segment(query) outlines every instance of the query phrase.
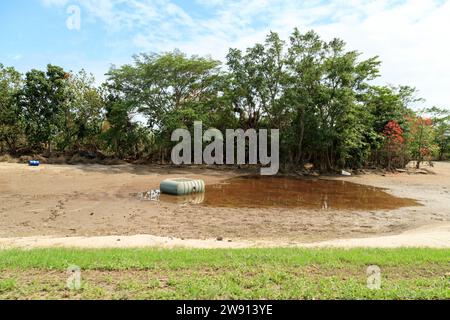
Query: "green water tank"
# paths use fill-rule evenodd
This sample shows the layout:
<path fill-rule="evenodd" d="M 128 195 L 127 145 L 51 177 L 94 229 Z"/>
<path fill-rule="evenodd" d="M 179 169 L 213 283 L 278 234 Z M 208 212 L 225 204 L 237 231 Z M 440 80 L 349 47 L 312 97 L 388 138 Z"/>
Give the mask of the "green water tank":
<path fill-rule="evenodd" d="M 197 180 L 182 178 L 178 178 L 176 179 L 168 179 L 161 182 L 160 187 L 161 193 L 173 195 L 186 195 L 198 193 L 205 193 L 205 182 L 202 180 Z"/>

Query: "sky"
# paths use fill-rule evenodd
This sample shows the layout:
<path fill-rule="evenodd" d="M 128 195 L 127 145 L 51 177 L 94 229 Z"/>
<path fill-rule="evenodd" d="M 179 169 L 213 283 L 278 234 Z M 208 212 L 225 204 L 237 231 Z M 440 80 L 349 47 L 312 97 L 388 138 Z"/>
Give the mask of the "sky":
<path fill-rule="evenodd" d="M 450 109 L 450 0 L 190 0 L 0 0 L 0 63 L 15 67 L 23 73 L 32 68 L 43 69 L 49 63 L 60 65 L 68 70 L 77 71 L 83 68 L 94 74 L 99 82 L 105 79 L 104 75 L 112 64 L 119 66 L 132 61 L 132 55 L 142 52 L 163 52 L 179 49 L 189 54 L 208 55 L 223 62 L 229 48 L 243 49 L 263 40 L 270 31 L 278 32 L 285 40 L 296 26 L 303 32 L 313 29 L 328 41 L 337 37 L 347 42 L 349 50 L 356 50 L 363 53 L 362 57 L 367 58 L 378 55 L 383 62 L 381 69 L 382 76 L 375 84 L 409 85 L 416 87 L 428 106 L 438 106 Z"/>

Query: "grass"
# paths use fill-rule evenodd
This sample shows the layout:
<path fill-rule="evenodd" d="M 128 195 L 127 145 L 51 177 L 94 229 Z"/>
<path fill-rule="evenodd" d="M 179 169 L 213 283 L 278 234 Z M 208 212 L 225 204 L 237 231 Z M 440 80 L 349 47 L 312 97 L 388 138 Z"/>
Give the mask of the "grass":
<path fill-rule="evenodd" d="M 12 250 L 0 251 L 0 299 L 6 299 L 450 299 L 450 250 L 418 249 L 354 249 L 350 250 L 334 249 L 278 249 L 213 250 L 153 249 L 71 250 L 67 249 L 29 250 Z M 370 291 L 366 286 L 366 270 L 369 265 L 378 265 L 382 272 L 382 289 Z M 78 265 L 82 271 L 82 289 L 75 291 L 66 288 L 67 269 L 70 265 Z"/>

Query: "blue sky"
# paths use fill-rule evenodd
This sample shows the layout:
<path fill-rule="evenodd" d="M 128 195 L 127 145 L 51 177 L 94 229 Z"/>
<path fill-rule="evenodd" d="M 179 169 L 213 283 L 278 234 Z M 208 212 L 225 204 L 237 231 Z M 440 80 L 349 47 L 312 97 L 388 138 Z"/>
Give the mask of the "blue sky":
<path fill-rule="evenodd" d="M 19 0 L 1 0 L 0 5 L 0 63 L 16 67 L 23 72 L 33 68 L 44 68 L 47 63 L 53 63 L 74 71 L 84 68 L 94 74 L 98 81 L 102 81 L 110 65 L 130 62 L 132 54 L 148 51 L 161 52 L 178 48 L 190 54 L 210 55 L 223 61 L 229 47 L 244 48 L 262 40 L 270 30 L 279 32 L 286 39 L 295 26 L 303 30 L 314 29 L 326 39 L 339 37 L 347 41 L 349 49 L 355 49 L 363 52 L 365 57 L 379 55 L 383 62 L 381 84 L 402 84 L 416 86 L 429 105 L 450 106 L 450 45 L 447 40 L 450 27 L 450 0 L 226 0 Z M 66 23 L 75 17 L 70 8 L 80 9 L 80 30 L 69 29 Z"/>

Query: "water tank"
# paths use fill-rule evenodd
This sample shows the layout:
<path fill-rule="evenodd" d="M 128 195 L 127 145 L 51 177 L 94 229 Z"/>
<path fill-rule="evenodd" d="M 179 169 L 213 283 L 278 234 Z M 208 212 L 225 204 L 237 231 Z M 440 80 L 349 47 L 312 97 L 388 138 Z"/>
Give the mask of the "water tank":
<path fill-rule="evenodd" d="M 168 179 L 161 182 L 160 187 L 161 192 L 165 194 L 176 195 L 186 195 L 198 193 L 205 193 L 205 184 L 203 180 L 197 180 L 182 178 L 178 178 L 176 179 Z"/>

